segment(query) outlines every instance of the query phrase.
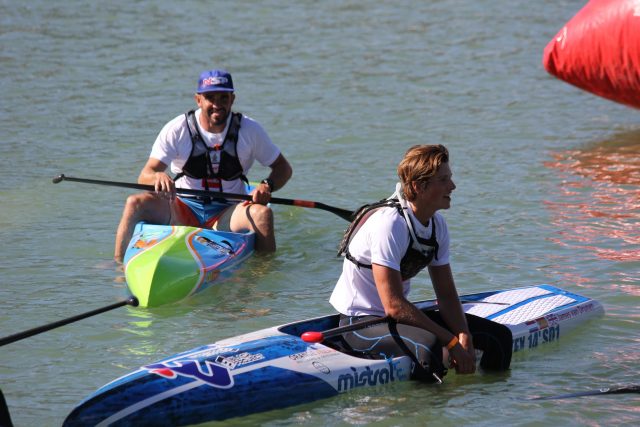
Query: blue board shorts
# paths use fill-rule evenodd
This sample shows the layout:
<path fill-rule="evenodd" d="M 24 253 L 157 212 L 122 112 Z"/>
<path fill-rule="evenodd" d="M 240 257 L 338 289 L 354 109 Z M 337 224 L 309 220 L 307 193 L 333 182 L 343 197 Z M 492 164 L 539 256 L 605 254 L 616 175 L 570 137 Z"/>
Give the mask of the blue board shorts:
<path fill-rule="evenodd" d="M 177 197 L 175 201 L 174 209 L 179 219 L 181 224 L 191 226 L 215 229 L 218 221 L 226 209 L 235 205 L 235 203 L 228 203 L 213 201 L 205 204 L 202 200 L 184 197 Z"/>

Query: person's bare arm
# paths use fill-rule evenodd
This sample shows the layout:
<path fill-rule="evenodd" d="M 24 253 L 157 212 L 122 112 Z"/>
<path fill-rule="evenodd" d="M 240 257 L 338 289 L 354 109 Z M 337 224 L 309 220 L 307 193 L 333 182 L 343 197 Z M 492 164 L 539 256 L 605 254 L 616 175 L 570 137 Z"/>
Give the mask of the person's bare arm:
<path fill-rule="evenodd" d="M 281 153 L 274 162 L 269 166 L 271 171 L 268 177 L 273 183 L 273 187 L 271 191 L 266 183 L 262 183 L 256 187 L 252 194 L 254 203 L 265 204 L 269 202 L 271 196 L 271 192 L 278 190 L 284 186 L 292 176 L 292 169 L 289 163 Z"/>
<path fill-rule="evenodd" d="M 457 371 L 461 373 L 473 372 L 475 369 L 475 350 L 473 346 L 473 342 L 459 298 L 452 274 L 450 264 L 429 267 L 429 272 L 440 309 L 441 316 L 450 329 L 458 339 L 460 345 L 451 349 L 450 353 L 454 359 Z M 463 352 L 455 350 L 463 349 Z"/>
<path fill-rule="evenodd" d="M 138 178 L 138 183 L 150 185 L 154 185 L 156 191 L 159 192 L 168 194 L 170 198 L 174 198 L 176 193 L 174 180 L 165 172 L 168 166 L 159 160 L 150 157 L 142 170 Z"/>

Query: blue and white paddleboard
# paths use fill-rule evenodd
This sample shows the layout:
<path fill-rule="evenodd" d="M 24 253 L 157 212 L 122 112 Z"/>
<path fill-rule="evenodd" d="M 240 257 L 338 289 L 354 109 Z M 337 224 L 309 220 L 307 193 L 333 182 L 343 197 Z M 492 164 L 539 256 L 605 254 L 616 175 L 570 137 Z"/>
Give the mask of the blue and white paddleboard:
<path fill-rule="evenodd" d="M 409 379 L 411 361 L 406 356 L 383 360 L 366 359 L 346 354 L 328 345 L 307 343 L 299 337 L 306 331 L 322 331 L 338 326 L 338 315 L 330 315 L 261 330 L 196 348 L 144 366 L 102 387 L 79 404 L 66 419 L 64 426 L 175 426 L 196 424 L 214 420 L 221 420 L 310 402 L 342 393 L 358 387 L 370 387 Z M 603 314 L 604 310 L 600 302 L 548 285 L 539 285 L 513 289 L 460 296 L 465 312 L 505 325 L 512 332 L 512 352 L 533 350 L 547 343 L 560 341 L 568 332 L 588 319 Z M 433 309 L 435 300 L 415 303 L 423 310 Z"/>

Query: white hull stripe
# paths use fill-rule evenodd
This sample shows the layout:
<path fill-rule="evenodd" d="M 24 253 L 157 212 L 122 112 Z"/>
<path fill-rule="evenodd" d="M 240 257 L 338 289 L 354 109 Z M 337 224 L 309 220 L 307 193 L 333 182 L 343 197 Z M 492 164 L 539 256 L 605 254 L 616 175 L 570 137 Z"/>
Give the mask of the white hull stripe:
<path fill-rule="evenodd" d="M 96 427 L 106 427 L 115 422 L 120 420 L 129 415 L 136 412 L 141 409 L 154 404 L 169 397 L 173 396 L 205 384 L 204 382 L 197 380 L 176 388 L 168 390 L 162 393 L 141 401 L 118 412 L 112 415 L 96 425 Z"/>

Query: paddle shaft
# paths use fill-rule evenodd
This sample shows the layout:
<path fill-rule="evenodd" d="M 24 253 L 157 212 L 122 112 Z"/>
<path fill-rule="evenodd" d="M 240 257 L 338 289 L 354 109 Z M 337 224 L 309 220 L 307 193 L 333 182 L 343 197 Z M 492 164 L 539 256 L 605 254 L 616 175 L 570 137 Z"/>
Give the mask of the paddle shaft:
<path fill-rule="evenodd" d="M 323 203 L 311 201 L 279 198 L 271 197 L 270 203 L 320 209 L 333 213 L 350 222 L 354 212 L 347 210 L 327 205 Z M 64 180 L 69 181 L 91 184 L 119 187 L 155 192 L 155 187 L 151 185 L 111 181 L 89 179 L 72 177 L 62 174 L 52 179 L 53 183 L 58 183 Z M 176 191 L 179 194 L 206 197 L 213 199 L 226 199 L 253 200 L 252 195 L 220 192 L 178 188 Z"/>
<path fill-rule="evenodd" d="M 570 398 L 588 396 L 615 394 L 640 393 L 640 385 L 632 385 L 630 386 L 622 386 L 618 387 L 604 388 L 600 389 L 561 395 L 555 396 L 545 397 L 541 397 L 530 399 L 533 400 L 553 400 Z"/>
<path fill-rule="evenodd" d="M 369 327 L 392 320 L 391 316 L 385 316 L 383 317 L 377 317 L 364 321 L 327 330 L 323 332 L 313 331 L 308 331 L 302 334 L 301 337 L 303 341 L 311 343 L 317 343 L 321 342 L 325 339 L 345 333 L 366 328 Z M 508 305 L 507 303 L 466 300 L 461 300 L 461 304 L 487 304 Z M 425 309 L 427 310 L 433 310 L 438 309 L 438 305 L 436 304 Z"/>
<path fill-rule="evenodd" d="M 308 331 L 301 335 L 302 340 L 306 342 L 315 343 L 321 342 L 325 339 L 345 333 L 366 328 L 392 320 L 390 316 L 385 316 L 383 317 L 378 317 L 348 325 L 343 326 L 327 330 L 323 332 Z"/>
<path fill-rule="evenodd" d="M 59 327 L 80 320 L 108 311 L 127 305 L 138 306 L 138 299 L 132 296 L 131 298 L 94 310 L 62 320 L 14 334 L 0 339 L 0 346 L 12 343 Z"/>

